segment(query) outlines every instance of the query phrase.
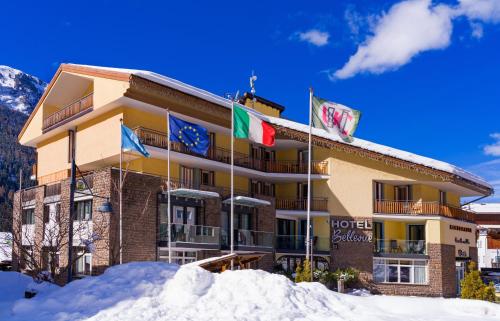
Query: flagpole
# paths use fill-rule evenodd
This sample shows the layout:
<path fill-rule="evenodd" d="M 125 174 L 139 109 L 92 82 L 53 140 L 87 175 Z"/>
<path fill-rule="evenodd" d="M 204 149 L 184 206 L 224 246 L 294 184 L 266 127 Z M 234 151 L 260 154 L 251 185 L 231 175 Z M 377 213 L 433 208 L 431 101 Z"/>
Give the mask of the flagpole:
<path fill-rule="evenodd" d="M 167 227 L 168 247 L 168 262 L 172 264 L 171 234 L 171 188 L 170 165 L 170 151 L 171 147 L 170 138 L 170 113 L 167 108 L 167 205 L 167 223 L 168 229 Z"/>
<path fill-rule="evenodd" d="M 230 212 L 230 253 L 233 254 L 234 252 L 234 195 L 234 102 L 232 102 L 231 115 L 231 175 L 231 189 L 230 194 L 231 200 L 230 207 L 231 205 Z M 234 261 L 235 260 L 231 259 L 231 270 L 235 269 L 234 268 Z"/>
<path fill-rule="evenodd" d="M 122 191 L 123 193 L 123 175 L 122 171 L 123 155 L 123 137 L 122 140 L 120 148 L 120 154 L 119 165 L 120 169 L 119 178 L 119 263 L 122 264 L 123 262 L 123 258 L 122 237 L 122 219 L 123 203 L 122 205 L 123 196 Z M 120 119 L 120 122 L 123 127 L 123 119 Z"/>
<path fill-rule="evenodd" d="M 306 259 L 309 259 L 311 251 L 310 252 L 311 240 L 311 219 L 310 215 L 311 197 L 311 156 L 312 152 L 311 149 L 312 127 L 312 104 L 313 90 L 310 86 L 309 93 L 309 126 L 308 149 L 308 165 L 307 188 L 307 219 L 306 242 Z M 310 261 L 312 263 L 312 256 Z"/>

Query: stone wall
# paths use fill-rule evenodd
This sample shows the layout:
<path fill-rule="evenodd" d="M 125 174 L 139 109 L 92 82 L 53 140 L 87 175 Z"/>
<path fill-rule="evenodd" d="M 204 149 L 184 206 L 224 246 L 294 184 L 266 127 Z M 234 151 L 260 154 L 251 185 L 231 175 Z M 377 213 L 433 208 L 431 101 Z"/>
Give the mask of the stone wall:
<path fill-rule="evenodd" d="M 455 247 L 451 245 L 439 244 L 428 244 L 428 254 L 429 258 L 428 267 L 428 285 L 390 284 L 374 283 L 371 284 L 372 292 L 391 295 L 404 295 L 440 297 L 456 297 L 456 291 L 455 256 Z"/>

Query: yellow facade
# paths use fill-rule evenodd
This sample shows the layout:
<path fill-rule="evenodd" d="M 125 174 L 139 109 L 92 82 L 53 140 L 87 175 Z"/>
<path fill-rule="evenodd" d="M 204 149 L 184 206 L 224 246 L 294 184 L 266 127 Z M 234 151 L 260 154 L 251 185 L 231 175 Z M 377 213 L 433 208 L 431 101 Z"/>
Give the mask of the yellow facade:
<path fill-rule="evenodd" d="M 62 91 L 65 86 L 71 87 L 81 83 L 83 87 L 74 89 L 74 97 L 67 97 L 68 101 L 93 93 L 94 101 L 92 116 L 86 116 L 76 120 L 71 129 L 76 131 L 76 161 L 78 166 L 88 171 L 106 166 L 118 166 L 118 159 L 120 152 L 120 119 L 130 128 L 142 127 L 166 134 L 167 124 L 163 109 L 157 106 L 142 107 L 145 104 L 133 103 L 131 98 L 124 99 L 124 94 L 130 86 L 129 82 L 87 75 L 69 74 L 67 80 L 56 80 L 51 90 Z M 418 202 L 438 202 L 440 189 L 435 187 L 437 183 L 443 183 L 439 178 L 408 169 L 395 167 L 383 162 L 361 157 L 357 154 L 314 146 L 312 155 L 314 161 L 326 161 L 328 165 L 327 175 L 315 177 L 312 183 L 313 198 L 327 198 L 328 204 L 327 213 L 331 216 L 342 216 L 358 218 L 372 218 L 374 214 L 374 182 L 384 182 L 384 200 L 391 200 L 395 199 L 394 186 L 412 185 L 412 200 Z M 34 113 L 20 136 L 20 142 L 27 145 L 35 144 L 38 155 L 38 180 L 44 184 L 58 180 L 67 174 L 70 164 L 68 159 L 69 143 L 67 130 L 58 133 L 42 131 L 43 119 L 62 107 L 51 103 L 54 99 L 49 92 L 46 99 L 41 101 L 40 107 Z M 252 179 L 275 183 L 276 199 L 297 199 L 297 183 L 306 183 L 306 175 L 292 175 L 286 180 L 277 180 L 270 172 L 263 177 L 255 178 L 252 173 L 243 172 L 234 177 L 235 189 L 248 191 Z M 432 243 L 452 244 L 465 251 L 465 245 L 455 243 L 455 236 L 464 237 L 464 231 L 449 230 L 449 220 L 423 219 L 426 230 L 426 241 Z M 137 155 L 127 155 L 126 164 L 131 171 L 160 176 L 167 176 L 167 163 L 165 158 L 144 158 Z M 385 225 L 384 231 L 386 239 L 405 239 L 409 222 L 390 220 L 383 220 Z M 330 234 L 330 224 L 328 216 L 313 217 L 314 235 L 328 238 Z M 229 128 L 222 128 L 218 125 L 215 135 L 216 147 L 230 151 Z M 297 161 L 300 148 L 276 148 L 275 153 L 277 161 Z M 257 101 L 253 102 L 247 99 L 246 105 L 264 114 L 276 117 L 280 117 L 280 111 Z M 230 188 L 230 175 L 226 165 L 226 170 L 215 170 L 215 186 L 225 188 Z M 236 139 L 234 145 L 237 156 L 249 155 L 251 147 L 248 141 Z M 447 203 L 459 207 L 461 195 L 453 187 L 447 191 Z M 180 165 L 191 166 L 174 161 L 171 164 L 171 178 L 180 179 Z M 465 238 L 469 238 L 472 245 L 475 241 L 475 228 L 470 232 L 465 232 Z M 471 224 L 458 221 L 454 223 L 459 226 Z M 204 163 L 197 163 L 200 168 L 204 168 Z M 198 115 L 186 115 L 195 118 Z"/>

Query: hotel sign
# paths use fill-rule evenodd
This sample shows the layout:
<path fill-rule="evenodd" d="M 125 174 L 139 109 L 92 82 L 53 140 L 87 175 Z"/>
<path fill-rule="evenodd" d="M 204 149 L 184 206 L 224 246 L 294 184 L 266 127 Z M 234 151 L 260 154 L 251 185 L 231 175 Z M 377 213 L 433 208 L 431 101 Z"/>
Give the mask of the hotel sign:
<path fill-rule="evenodd" d="M 332 235 L 332 240 L 333 244 L 344 242 L 372 242 L 372 222 L 369 220 L 337 220 L 331 219 Z"/>

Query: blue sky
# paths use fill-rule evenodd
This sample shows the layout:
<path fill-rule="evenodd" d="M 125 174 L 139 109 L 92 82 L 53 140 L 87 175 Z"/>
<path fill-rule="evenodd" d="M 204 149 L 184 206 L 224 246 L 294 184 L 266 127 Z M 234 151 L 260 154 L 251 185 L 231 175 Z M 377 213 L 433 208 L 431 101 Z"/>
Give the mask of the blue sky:
<path fill-rule="evenodd" d="M 355 136 L 456 164 L 485 177 L 500 189 L 500 55 L 500 0 L 468 0 L 446 1 L 414 0 L 404 1 L 258 1 L 248 2 L 220 1 L 214 2 L 190 1 L 123 1 L 92 1 L 10 2 L 2 3 L 2 11 L 13 13 L 3 16 L 0 22 L 3 31 L 0 63 L 14 67 L 49 81 L 60 63 L 67 62 L 152 70 L 219 94 L 248 90 L 248 79 L 253 69 L 258 77 L 256 84 L 257 94 L 287 106 L 285 117 L 299 121 L 307 120 L 308 87 L 313 85 L 316 95 L 356 108 L 364 113 Z"/>

